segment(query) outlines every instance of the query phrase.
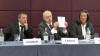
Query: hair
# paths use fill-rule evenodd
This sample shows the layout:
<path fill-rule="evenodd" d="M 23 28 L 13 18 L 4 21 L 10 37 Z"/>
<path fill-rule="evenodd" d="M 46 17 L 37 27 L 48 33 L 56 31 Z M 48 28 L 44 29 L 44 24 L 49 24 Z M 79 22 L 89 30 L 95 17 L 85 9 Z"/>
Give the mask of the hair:
<path fill-rule="evenodd" d="M 83 12 L 87 14 L 87 21 L 86 21 L 88 24 L 89 20 L 89 15 L 90 15 L 88 11 L 89 10 L 83 9 L 81 9 L 81 11 L 79 13 L 78 23 L 82 24 L 81 23 L 80 18 L 81 13 L 83 13 Z"/>
<path fill-rule="evenodd" d="M 21 17 L 22 14 L 29 15 L 25 12 L 19 12 L 18 14 L 18 18 L 22 18 Z"/>
<path fill-rule="evenodd" d="M 46 11 L 47 13 L 47 11 L 51 13 L 51 14 L 53 13 L 49 10 L 45 10 L 43 13 L 43 17 Z"/>

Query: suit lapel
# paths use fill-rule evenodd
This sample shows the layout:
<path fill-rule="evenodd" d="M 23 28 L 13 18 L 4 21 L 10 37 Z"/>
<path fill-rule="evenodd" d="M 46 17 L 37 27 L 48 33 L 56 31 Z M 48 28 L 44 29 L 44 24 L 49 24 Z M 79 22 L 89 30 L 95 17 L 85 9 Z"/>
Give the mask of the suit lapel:
<path fill-rule="evenodd" d="M 45 28 L 47 28 L 47 32 L 50 34 L 51 34 L 51 30 L 50 29 L 46 23 L 45 21 L 44 24 Z"/>
<path fill-rule="evenodd" d="M 19 26 L 18 22 L 16 22 L 15 27 L 18 34 L 19 34 Z"/>
<path fill-rule="evenodd" d="M 80 24 L 79 27 L 79 32 L 82 36 L 82 29 Z"/>
<path fill-rule="evenodd" d="M 45 27 L 49 29 L 50 30 L 49 26 L 45 23 L 47 22 L 44 22 Z"/>

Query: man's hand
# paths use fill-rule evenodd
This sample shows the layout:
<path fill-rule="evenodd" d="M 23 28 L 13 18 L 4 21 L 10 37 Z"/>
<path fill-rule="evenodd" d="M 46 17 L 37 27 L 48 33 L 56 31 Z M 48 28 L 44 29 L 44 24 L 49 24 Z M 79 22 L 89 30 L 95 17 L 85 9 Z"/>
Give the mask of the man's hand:
<path fill-rule="evenodd" d="M 68 22 L 66 22 L 64 23 L 67 28 L 68 26 Z"/>
<path fill-rule="evenodd" d="M 25 28 L 25 30 L 28 30 L 28 25 L 27 20 L 24 24 Z"/>
<path fill-rule="evenodd" d="M 59 23 L 57 22 L 55 22 L 54 25 L 54 29 L 56 29 L 58 27 Z"/>

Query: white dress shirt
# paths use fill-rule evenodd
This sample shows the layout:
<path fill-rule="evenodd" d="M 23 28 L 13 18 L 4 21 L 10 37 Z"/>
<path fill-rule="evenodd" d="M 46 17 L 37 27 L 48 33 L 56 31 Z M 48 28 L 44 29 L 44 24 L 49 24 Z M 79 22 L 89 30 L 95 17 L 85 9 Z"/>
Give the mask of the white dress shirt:
<path fill-rule="evenodd" d="M 21 24 L 19 21 L 19 32 L 21 32 L 21 26 L 20 28 Z"/>
<path fill-rule="evenodd" d="M 21 28 L 21 23 L 19 21 L 18 25 L 19 23 L 19 33 L 17 38 L 16 39 L 18 42 L 20 40 L 20 36 Z M 23 28 L 23 30 L 24 30 L 24 29 Z"/>
<path fill-rule="evenodd" d="M 81 24 L 82 31 L 82 35 L 84 36 L 85 39 L 86 33 L 86 24 L 84 25 Z"/>

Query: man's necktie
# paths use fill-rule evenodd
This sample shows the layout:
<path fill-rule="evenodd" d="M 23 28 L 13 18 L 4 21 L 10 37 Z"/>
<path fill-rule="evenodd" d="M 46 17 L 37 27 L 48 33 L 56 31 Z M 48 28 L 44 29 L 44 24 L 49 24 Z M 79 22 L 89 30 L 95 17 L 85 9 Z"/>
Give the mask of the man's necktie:
<path fill-rule="evenodd" d="M 50 24 L 49 26 L 51 30 L 53 28 L 54 27 Z"/>

